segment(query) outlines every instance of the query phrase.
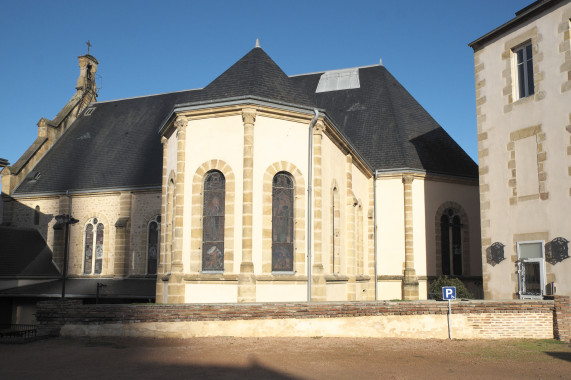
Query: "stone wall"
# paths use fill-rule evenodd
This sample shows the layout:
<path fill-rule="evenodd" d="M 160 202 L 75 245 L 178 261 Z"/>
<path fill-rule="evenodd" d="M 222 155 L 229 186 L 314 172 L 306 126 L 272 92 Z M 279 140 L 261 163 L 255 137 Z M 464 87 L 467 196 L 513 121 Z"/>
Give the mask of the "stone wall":
<path fill-rule="evenodd" d="M 277 336 L 388 337 L 448 339 L 448 306 L 446 302 L 428 301 L 402 302 L 278 303 L 250 304 L 112 305 L 83 305 L 78 301 L 61 301 L 47 301 L 39 303 L 36 317 L 40 324 L 40 333 L 67 336 L 137 336 L 183 338 L 206 336 L 224 336 L 261 337 Z M 558 339 L 568 341 L 571 337 L 570 321 L 571 309 L 569 298 L 560 296 L 552 300 L 476 301 L 456 302 L 452 304 L 451 329 L 453 339 L 488 339 L 507 338 Z"/>

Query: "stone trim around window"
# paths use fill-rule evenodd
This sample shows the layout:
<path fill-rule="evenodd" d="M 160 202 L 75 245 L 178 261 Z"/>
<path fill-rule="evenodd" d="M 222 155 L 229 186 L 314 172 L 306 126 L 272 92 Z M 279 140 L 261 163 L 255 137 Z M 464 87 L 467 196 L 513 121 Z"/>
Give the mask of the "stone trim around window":
<path fill-rule="evenodd" d="M 230 273 L 234 273 L 234 244 L 235 176 L 230 166 L 222 160 L 211 160 L 202 164 L 196 171 L 193 177 L 192 184 L 192 199 L 191 234 L 190 273 L 201 273 L 202 267 L 202 254 L 203 224 L 202 222 L 203 206 L 204 181 L 206 174 L 213 170 L 221 171 L 225 178 L 225 204 L 224 208 L 225 212 L 224 233 L 224 274 Z"/>
<path fill-rule="evenodd" d="M 158 271 L 159 258 L 160 252 L 161 223 L 161 216 L 159 211 L 153 217 L 146 219 L 145 234 L 144 233 L 146 239 L 144 247 L 145 247 L 145 258 L 144 262 L 145 266 L 145 275 L 156 275 Z M 151 252 L 152 254 L 150 244 L 151 232 L 150 228 L 152 223 L 157 223 L 157 244 L 156 248 L 155 257 L 154 272 L 149 270 Z"/>
<path fill-rule="evenodd" d="M 549 240 L 549 232 L 532 232 L 530 233 L 513 234 L 512 239 L 512 251 L 510 257 L 510 261 L 515 264 L 518 260 L 517 247 L 517 242 L 536 241 L 543 241 L 545 245 Z M 514 270 L 511 274 L 511 279 L 514 286 L 512 295 L 513 299 L 519 299 L 519 286 L 518 282 L 519 280 L 517 270 L 517 265 L 514 265 Z M 556 281 L 556 277 L 551 268 L 551 264 L 546 263 L 545 277 L 546 275 L 545 284 Z M 506 257 L 507 259 L 508 252 L 506 252 Z"/>
<path fill-rule="evenodd" d="M 559 45 L 559 52 L 562 56 L 563 62 L 560 67 L 560 73 L 567 74 L 565 79 L 561 86 L 561 93 L 571 90 L 571 8 L 564 11 L 562 17 L 562 21 L 558 27 L 558 31 L 561 36 L 561 41 Z"/>
<path fill-rule="evenodd" d="M 152 220 L 160 216 L 161 222 L 159 223 L 160 227 L 159 234 L 159 242 L 157 256 L 157 273 L 159 273 L 161 261 L 160 252 L 162 248 L 162 240 L 164 239 L 163 228 L 164 228 L 160 208 L 149 208 L 149 210 L 145 210 L 141 217 L 133 220 L 132 230 L 145 231 L 145 232 L 139 235 L 133 243 L 144 249 L 144 253 L 142 249 L 130 254 L 129 260 L 133 260 L 134 265 L 130 270 L 130 274 L 143 276 L 147 275 L 148 245 L 148 227 Z"/>
<path fill-rule="evenodd" d="M 547 174 L 545 169 L 546 153 L 544 149 L 544 142 L 546 138 L 545 133 L 542 131 L 541 124 L 525 128 L 510 133 L 510 142 L 506 145 L 510 156 L 508 163 L 508 170 L 509 176 L 508 185 L 512 190 L 512 194 L 509 199 L 510 205 L 516 205 L 518 202 L 538 199 L 547 200 L 549 196 L 549 194 L 546 189 L 546 182 Z M 539 183 L 539 187 L 538 194 L 523 196 L 518 196 L 517 191 L 515 148 L 515 141 L 532 136 L 536 136 L 537 146 L 538 179 Z"/>
<path fill-rule="evenodd" d="M 435 213 L 435 253 L 436 275 L 442 275 L 442 257 L 441 234 L 441 218 L 444 212 L 448 209 L 453 209 L 456 214 L 461 217 L 462 229 L 461 237 L 462 241 L 462 276 L 471 275 L 470 266 L 470 254 L 469 249 L 470 245 L 469 228 L 470 228 L 468 216 L 461 205 L 452 201 L 447 201 L 442 204 Z"/>
<path fill-rule="evenodd" d="M 341 273 L 341 211 L 339 186 L 336 180 L 333 178 L 331 185 L 330 194 L 329 217 L 328 225 L 329 225 L 331 238 L 329 242 L 330 249 L 325 253 L 325 257 L 322 259 L 324 263 L 328 263 L 327 267 L 330 269 L 325 273 L 336 274 Z"/>
<path fill-rule="evenodd" d="M 545 97 L 545 92 L 541 90 L 540 84 L 544 78 L 544 73 L 540 71 L 540 64 L 543 60 L 543 54 L 539 50 L 539 43 L 542 39 L 542 35 L 537 32 L 537 27 L 534 27 L 529 30 L 507 41 L 504 46 L 504 51 L 500 57 L 505 63 L 505 68 L 502 74 L 506 83 L 502 93 L 506 100 L 504 107 L 504 113 L 510 112 L 516 105 L 527 103 L 532 100 L 539 101 Z M 517 99 L 516 76 L 514 60 L 515 59 L 514 50 L 520 46 L 529 42 L 532 44 L 533 65 L 534 95 L 519 99 Z"/>
<path fill-rule="evenodd" d="M 293 164 L 283 161 L 273 163 L 267 168 L 263 176 L 263 194 L 262 261 L 262 274 L 272 274 L 272 189 L 273 179 L 276 174 L 280 172 L 287 172 L 293 177 L 294 183 L 294 211 L 293 215 L 294 225 L 294 275 L 305 275 L 305 253 L 306 249 L 305 244 L 305 183 L 302 172 Z"/>
<path fill-rule="evenodd" d="M 110 260 L 111 260 L 110 256 L 111 248 L 109 244 L 110 238 L 109 223 L 107 217 L 104 215 L 98 214 L 95 216 L 91 216 L 84 220 L 80 219 L 79 225 L 83 225 L 81 232 L 82 235 L 81 240 L 82 244 L 81 253 L 81 269 L 80 276 L 85 277 L 100 277 L 109 274 L 109 267 L 111 264 Z M 101 267 L 100 273 L 95 273 L 95 269 L 97 229 L 97 225 L 102 225 L 103 239 L 103 247 Z M 93 226 L 92 236 L 93 240 L 91 269 L 89 273 L 85 273 L 86 249 L 86 231 L 89 224 Z M 94 223 L 96 219 L 98 223 Z"/>

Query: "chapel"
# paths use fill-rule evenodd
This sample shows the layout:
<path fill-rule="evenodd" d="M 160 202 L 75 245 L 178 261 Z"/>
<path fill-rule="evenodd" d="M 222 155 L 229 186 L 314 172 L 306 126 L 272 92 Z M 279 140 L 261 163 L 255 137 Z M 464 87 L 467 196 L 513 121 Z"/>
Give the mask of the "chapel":
<path fill-rule="evenodd" d="M 53 120 L 42 118 L 38 123 L 38 138 L 17 162 L 2 169 L 3 228 L 36 229 L 51 252 L 58 276 L 49 268 L 32 275 L 0 275 L 0 296 L 14 298 L 14 305 L 40 297 L 59 296 L 62 278 L 76 297 L 89 301 L 97 293 L 109 302 L 154 301 L 158 303 L 212 303 L 387 300 L 394 299 L 427 299 L 429 281 L 443 274 L 460 278 L 477 296 L 482 283 L 480 245 L 478 166 L 382 64 L 288 76 L 258 44 L 204 88 L 108 101 L 97 101 L 96 73 L 99 62 L 90 54 L 79 57 L 80 73 L 74 95 Z M 14 277 L 28 281 L 2 287 L 2 280 Z"/>

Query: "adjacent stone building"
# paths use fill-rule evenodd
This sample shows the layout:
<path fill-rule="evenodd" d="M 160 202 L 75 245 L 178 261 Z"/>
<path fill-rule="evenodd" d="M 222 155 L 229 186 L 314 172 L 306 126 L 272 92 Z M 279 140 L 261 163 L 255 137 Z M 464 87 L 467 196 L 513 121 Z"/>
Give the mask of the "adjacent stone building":
<path fill-rule="evenodd" d="M 477 166 L 382 65 L 288 76 L 258 45 L 203 89 L 192 90 L 97 103 L 94 76 L 98 62 L 90 55 L 80 57 L 81 72 L 75 96 L 54 120 L 40 119 L 38 138 L 19 161 L 1 171 L 5 225 L 37 228 L 51 248 L 58 267 L 63 268 L 65 248 L 64 228 L 54 230 L 55 216 L 69 214 L 79 222 L 70 226 L 68 278 L 77 281 L 152 281 L 157 303 L 182 303 L 426 299 L 429 278 L 445 274 L 462 278 L 476 291 L 481 283 L 480 237 Z"/>
<path fill-rule="evenodd" d="M 486 299 L 532 298 L 554 293 L 565 295 L 571 295 L 571 262 L 568 258 L 568 241 L 571 237 L 571 45 L 570 37 L 571 5 L 570 0 L 540 0 L 517 12 L 515 18 L 471 43 L 474 53 L 478 137 L 484 291 Z"/>

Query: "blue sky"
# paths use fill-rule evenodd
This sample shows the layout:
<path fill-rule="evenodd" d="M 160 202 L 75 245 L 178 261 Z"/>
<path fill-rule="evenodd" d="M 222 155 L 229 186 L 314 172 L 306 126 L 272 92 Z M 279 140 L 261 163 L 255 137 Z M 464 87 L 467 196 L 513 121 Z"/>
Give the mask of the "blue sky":
<path fill-rule="evenodd" d="M 326 1 L 235 1 L 115 0 L 111 1 L 57 0 L 48 1 L 0 0 L 0 157 L 15 163 L 37 136 L 37 123 L 41 117 L 52 119 L 72 96 L 79 72 L 77 56 L 85 54 L 87 39 L 92 43 L 91 53 L 99 60 L 99 101 L 116 99 L 204 87 L 250 50 L 258 37 L 262 47 L 288 75 L 376 64 L 382 59 L 385 66 L 466 151 L 477 162 L 473 53 L 467 44 L 514 17 L 515 12 L 530 4 L 532 0 L 490 0 Z"/>

